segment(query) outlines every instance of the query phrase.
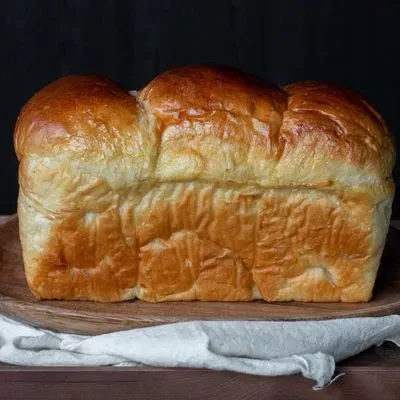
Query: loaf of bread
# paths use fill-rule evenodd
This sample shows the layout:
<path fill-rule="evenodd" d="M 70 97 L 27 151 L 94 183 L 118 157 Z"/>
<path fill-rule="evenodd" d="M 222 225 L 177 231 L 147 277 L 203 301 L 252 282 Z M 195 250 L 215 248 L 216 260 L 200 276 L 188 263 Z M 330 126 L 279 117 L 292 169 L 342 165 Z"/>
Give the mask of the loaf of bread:
<path fill-rule="evenodd" d="M 248 301 L 259 298 L 268 301 L 361 302 L 370 300 L 388 229 L 394 186 L 391 175 L 395 156 L 393 141 L 381 116 L 357 94 L 332 85 L 310 82 L 292 84 L 281 89 L 231 68 L 211 66 L 193 66 L 173 69 L 155 78 L 140 92 L 127 92 L 108 80 L 93 76 L 72 76 L 62 78 L 44 88 L 25 105 L 17 121 L 14 137 L 16 153 L 20 162 L 18 213 L 26 276 L 30 289 L 38 299 L 92 300 L 107 302 L 138 298 L 150 302 L 185 300 L 222 301 Z"/>

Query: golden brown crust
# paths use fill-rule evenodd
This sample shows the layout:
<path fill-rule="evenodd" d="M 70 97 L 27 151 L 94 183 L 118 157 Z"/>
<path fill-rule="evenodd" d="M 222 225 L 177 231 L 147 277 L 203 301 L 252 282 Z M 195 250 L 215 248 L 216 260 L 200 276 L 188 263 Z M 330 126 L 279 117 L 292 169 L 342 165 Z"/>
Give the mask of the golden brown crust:
<path fill-rule="evenodd" d="M 391 174 L 394 162 L 394 147 L 385 122 L 376 110 L 357 94 L 334 85 L 314 82 L 303 82 L 286 86 L 285 90 L 289 94 L 288 105 L 282 128 L 282 139 L 286 138 L 288 142 L 301 140 L 305 135 L 314 146 L 308 149 L 321 157 L 332 157 L 374 172 L 379 177 L 383 179 Z"/>
<path fill-rule="evenodd" d="M 32 204 L 31 195 L 21 194 L 19 208 L 21 231 L 28 282 L 33 292 L 39 298 L 85 299 L 101 301 L 119 301 L 137 297 L 152 302 L 171 300 L 203 300 L 238 301 L 251 300 L 260 296 L 268 301 L 367 301 L 371 296 L 375 277 L 384 243 L 389 216 L 392 187 L 387 188 L 386 199 L 376 205 L 365 197 L 341 197 L 318 190 L 302 189 L 272 189 L 266 191 L 251 187 L 227 186 L 198 182 L 153 184 L 145 183 L 126 192 L 99 192 L 103 185 L 99 181 L 87 200 L 78 193 L 76 208 L 59 215 Z M 73 172 L 64 171 L 63 179 L 74 180 Z"/>
<path fill-rule="evenodd" d="M 273 111 L 282 114 L 286 107 L 286 94 L 276 86 L 267 84 L 256 77 L 245 74 L 238 70 L 221 66 L 191 66 L 171 69 L 155 78 L 141 91 L 140 96 L 142 101 L 149 104 L 154 114 L 165 123 L 177 122 L 184 118 L 200 118 L 208 115 L 214 111 L 224 111 L 244 116 L 256 118 L 262 121 L 268 122 Z"/>
<path fill-rule="evenodd" d="M 236 167 L 226 179 L 241 181 L 252 180 L 266 186 L 273 184 L 317 183 L 336 179 L 344 183 L 349 175 L 357 176 L 360 182 L 352 181 L 348 183 L 375 183 L 390 176 L 394 162 L 394 147 L 386 126 L 379 114 L 359 96 L 349 91 L 321 83 L 306 82 L 285 86 L 285 92 L 256 78 L 225 67 L 198 66 L 173 69 L 157 77 L 139 93 L 138 100 L 106 79 L 93 76 L 75 76 L 62 78 L 46 87 L 32 98 L 23 109 L 17 121 L 15 132 L 15 149 L 19 159 L 25 154 L 53 154 L 67 150 L 89 159 L 91 152 L 95 157 L 108 157 L 117 153 L 130 154 L 131 150 L 121 135 L 133 130 L 132 142 L 140 142 L 146 134 L 156 136 L 144 150 L 155 155 L 177 153 L 173 156 L 183 157 L 187 149 L 182 149 L 180 138 L 201 155 L 202 171 L 187 177 L 188 171 L 167 176 L 161 175 L 154 177 L 161 180 L 175 180 L 206 177 L 210 171 L 219 179 L 224 179 L 217 167 L 214 172 L 211 160 L 217 150 L 218 142 L 210 145 L 207 140 L 210 136 L 239 147 L 227 155 L 234 158 L 233 163 L 244 163 L 243 158 L 253 158 L 239 170 L 252 169 L 243 177 Z M 138 126 L 143 118 L 148 125 L 147 117 L 154 117 L 157 125 L 153 132 L 148 126 Z M 313 173 L 310 177 L 301 167 L 305 162 Z M 274 172 L 276 179 L 270 183 L 266 177 Z M 267 167 L 258 171 L 261 162 Z M 139 112 L 142 104 L 146 112 Z M 139 147 L 141 143 L 134 143 L 132 147 Z M 153 159 L 155 165 L 160 160 Z"/>
<path fill-rule="evenodd" d="M 123 90 L 107 79 L 95 76 L 78 75 L 61 78 L 47 86 L 33 96 L 23 108 L 17 120 L 14 135 L 15 149 L 19 160 L 23 155 L 32 154 L 54 154 L 67 148 L 75 151 L 93 149 L 98 153 L 100 148 L 105 152 L 105 145 L 112 146 L 111 140 L 115 138 L 117 132 L 122 132 L 135 124 L 136 112 L 136 102 L 129 93 Z"/>
<path fill-rule="evenodd" d="M 385 124 L 379 114 L 358 95 L 331 85 L 308 82 L 289 85 L 282 90 L 236 70 L 212 66 L 175 68 L 157 77 L 139 93 L 131 95 L 107 80 L 92 76 L 63 77 L 35 95 L 22 110 L 15 129 L 15 147 L 20 163 L 19 173 L 20 191 L 18 209 L 26 275 L 33 293 L 39 298 L 85 299 L 101 301 L 119 301 L 138 297 L 147 301 L 186 300 L 249 300 L 261 297 L 269 301 L 366 301 L 370 298 L 387 232 L 394 189 L 391 173 L 394 160 L 394 147 Z"/>
<path fill-rule="evenodd" d="M 390 176 L 394 162 L 394 148 L 385 123 L 376 110 L 358 95 L 333 85 L 311 82 L 298 83 L 286 86 L 284 92 L 253 77 L 221 67 L 199 67 L 175 68 L 155 78 L 139 95 L 139 100 L 144 103 L 148 112 L 156 117 L 165 139 L 196 136 L 200 140 L 193 145 L 198 149 L 207 137 L 214 136 L 227 143 L 234 143 L 240 146 L 240 152 L 247 153 L 249 145 L 258 150 L 256 157 L 270 161 L 275 165 L 284 164 L 284 174 L 292 179 L 288 182 L 283 179 L 282 183 L 296 183 L 296 173 L 300 180 L 299 167 L 307 161 L 321 178 L 314 181 L 321 181 L 337 177 L 323 171 L 327 162 L 333 162 L 331 168 L 337 170 L 336 164 L 341 163 L 358 168 L 365 182 L 378 181 Z M 351 172 L 346 169 L 338 171 L 338 178 L 344 180 Z M 256 180 L 264 179 L 255 175 Z"/>

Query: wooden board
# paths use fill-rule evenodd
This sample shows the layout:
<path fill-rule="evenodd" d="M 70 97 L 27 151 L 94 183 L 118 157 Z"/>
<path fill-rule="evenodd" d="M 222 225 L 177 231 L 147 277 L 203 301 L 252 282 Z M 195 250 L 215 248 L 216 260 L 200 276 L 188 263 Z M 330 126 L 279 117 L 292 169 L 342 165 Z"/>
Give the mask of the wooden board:
<path fill-rule="evenodd" d="M 65 332 L 88 334 L 96 334 L 132 328 L 150 326 L 168 323 L 196 320 L 293 320 L 378 316 L 400 312 L 400 232 L 390 229 L 388 241 L 376 284 L 374 298 L 368 303 L 267 303 L 260 301 L 242 303 L 202 302 L 175 302 L 152 304 L 136 300 L 122 303 L 104 303 L 69 301 L 36 301 L 30 292 L 25 281 L 18 231 L 18 221 L 15 215 L 0 224 L 0 312 L 39 327 Z"/>

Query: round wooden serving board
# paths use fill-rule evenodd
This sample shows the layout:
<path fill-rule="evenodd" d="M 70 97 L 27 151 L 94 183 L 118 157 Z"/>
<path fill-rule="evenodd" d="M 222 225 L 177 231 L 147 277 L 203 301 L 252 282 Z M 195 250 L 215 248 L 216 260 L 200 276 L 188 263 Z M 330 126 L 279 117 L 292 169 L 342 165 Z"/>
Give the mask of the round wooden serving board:
<path fill-rule="evenodd" d="M 150 326 L 168 323 L 197 320 L 296 320 L 353 317 L 380 316 L 400 312 L 400 269 L 397 261 L 400 257 L 400 232 L 390 229 L 385 252 L 375 288 L 374 298 L 368 303 L 268 303 L 261 301 L 237 303 L 219 302 L 175 302 L 152 304 L 137 300 L 120 303 L 103 303 L 71 301 L 36 301 L 28 288 L 25 278 L 18 232 L 18 220 L 16 214 L 0 224 L 0 313 L 25 322 L 38 327 L 71 333 L 90 334 L 97 334 L 133 328 Z"/>

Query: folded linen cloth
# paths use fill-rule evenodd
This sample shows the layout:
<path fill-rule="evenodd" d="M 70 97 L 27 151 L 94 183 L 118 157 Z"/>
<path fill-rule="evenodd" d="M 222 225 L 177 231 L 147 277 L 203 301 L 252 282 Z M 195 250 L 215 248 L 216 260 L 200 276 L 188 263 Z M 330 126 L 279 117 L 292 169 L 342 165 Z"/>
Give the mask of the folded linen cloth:
<path fill-rule="evenodd" d="M 304 377 L 312 379 L 316 382 L 315 389 L 323 388 L 332 382 L 336 362 L 356 354 L 374 345 L 379 345 L 385 341 L 391 341 L 400 347 L 400 315 L 391 315 L 386 317 L 287 322 L 271 321 L 200 321 L 180 323 L 124 331 L 94 336 L 88 336 L 58 333 L 32 327 L 0 315 L 0 362 L 21 365 L 50 366 L 132 366 L 143 365 L 165 367 L 186 367 L 236 371 L 249 374 L 271 376 L 301 373 Z"/>

